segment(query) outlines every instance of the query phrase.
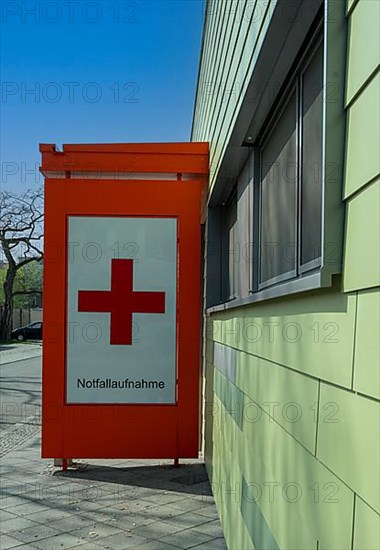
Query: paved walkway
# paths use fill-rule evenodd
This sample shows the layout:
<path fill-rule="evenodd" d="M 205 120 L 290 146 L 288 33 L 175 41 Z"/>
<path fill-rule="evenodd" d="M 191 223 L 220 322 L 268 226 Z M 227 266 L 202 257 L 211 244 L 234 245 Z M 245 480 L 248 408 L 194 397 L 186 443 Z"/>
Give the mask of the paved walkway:
<path fill-rule="evenodd" d="M 77 468 L 64 473 L 53 467 L 51 460 L 41 460 L 40 455 L 40 427 L 39 408 L 35 407 L 33 415 L 23 416 L 3 431 L 0 437 L 0 473 L 1 477 L 0 496 L 0 550 L 25 548 L 47 550 L 61 550 L 75 548 L 85 550 L 137 548 L 141 550 L 206 549 L 213 550 L 226 549 L 218 517 L 203 463 L 197 460 L 184 461 L 179 468 L 174 468 L 172 461 L 107 461 L 94 460 L 87 464 L 80 461 Z M 25 370 L 26 361 L 17 363 L 16 375 L 19 370 Z"/>

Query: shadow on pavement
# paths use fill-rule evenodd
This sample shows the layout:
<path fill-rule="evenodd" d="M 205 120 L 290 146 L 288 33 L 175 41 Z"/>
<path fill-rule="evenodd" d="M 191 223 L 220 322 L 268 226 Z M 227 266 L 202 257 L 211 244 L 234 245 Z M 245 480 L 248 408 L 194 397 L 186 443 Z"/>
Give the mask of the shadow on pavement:
<path fill-rule="evenodd" d="M 53 474 L 56 477 L 74 478 L 78 480 L 90 480 L 97 483 L 103 482 L 129 486 L 149 488 L 167 491 L 181 492 L 190 494 L 203 495 L 212 495 L 206 471 L 204 464 L 184 464 L 179 467 L 175 467 L 170 465 L 145 465 L 125 467 L 117 467 L 98 465 L 87 465 L 87 467 L 78 469 L 68 469 L 66 472 L 58 471 Z"/>

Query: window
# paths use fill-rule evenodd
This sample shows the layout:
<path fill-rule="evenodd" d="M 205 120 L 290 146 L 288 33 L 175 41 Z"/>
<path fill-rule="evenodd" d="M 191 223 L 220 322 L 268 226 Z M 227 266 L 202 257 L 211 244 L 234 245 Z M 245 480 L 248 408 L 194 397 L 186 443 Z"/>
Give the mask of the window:
<path fill-rule="evenodd" d="M 287 92 L 273 115 L 267 132 L 260 143 L 259 216 L 259 279 L 257 291 L 283 281 L 291 279 L 321 266 L 322 182 L 323 118 L 323 48 L 321 39 L 297 71 Z"/>
<path fill-rule="evenodd" d="M 279 120 L 262 149 L 261 154 L 261 169 L 260 256 L 260 285 L 276 282 L 295 275 L 296 269 L 294 250 L 294 244 L 296 240 L 296 226 L 295 222 L 296 214 L 297 174 L 297 126 L 296 122 L 297 110 L 297 96 L 294 89 L 280 116 Z"/>
<path fill-rule="evenodd" d="M 206 265 L 206 308 L 209 313 L 271 299 L 333 286 L 333 277 L 342 273 L 344 218 L 344 203 L 342 199 L 346 115 L 344 94 L 346 45 L 344 5 L 337 3 L 342 32 L 337 33 L 336 21 L 326 18 L 322 9 L 305 22 L 305 34 L 288 32 L 289 47 L 276 50 L 273 40 L 260 54 L 262 61 L 258 69 L 252 75 L 247 94 L 239 111 L 223 157 L 210 192 L 207 222 Z M 280 33 L 284 22 L 280 17 L 275 26 Z"/>
<path fill-rule="evenodd" d="M 224 267 L 223 272 L 225 273 L 224 290 L 225 300 L 232 300 L 236 298 L 237 292 L 238 247 L 237 238 L 237 197 L 235 191 L 224 210 L 224 219 L 223 223 L 224 243 L 223 249 Z"/>
<path fill-rule="evenodd" d="M 301 148 L 302 157 L 301 164 L 302 168 L 301 175 L 301 220 L 302 224 L 300 250 L 300 260 L 301 272 L 311 267 L 319 267 L 321 254 L 321 229 L 322 207 L 322 171 L 323 129 L 323 49 L 321 44 L 301 76 L 300 85 L 302 91 Z"/>

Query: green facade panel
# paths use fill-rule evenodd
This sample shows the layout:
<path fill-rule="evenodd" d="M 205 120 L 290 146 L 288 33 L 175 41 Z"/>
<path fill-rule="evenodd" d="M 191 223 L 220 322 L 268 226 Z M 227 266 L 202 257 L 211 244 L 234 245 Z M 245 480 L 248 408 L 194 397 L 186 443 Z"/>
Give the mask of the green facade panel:
<path fill-rule="evenodd" d="M 241 512 L 251 538 L 254 542 L 255 548 L 259 548 L 262 550 L 279 550 L 278 545 L 259 507 L 257 500 L 256 486 L 247 482 L 243 476 L 242 481 Z M 251 489 L 251 484 L 254 488 L 253 492 Z"/>
<path fill-rule="evenodd" d="M 355 510 L 354 535 L 354 539 L 353 550 L 378 550 L 380 547 L 380 516 L 371 508 L 358 497 L 356 497 Z"/>
<path fill-rule="evenodd" d="M 278 424 L 271 421 L 264 408 L 262 418 L 252 423 L 248 414 L 244 415 L 243 432 L 221 401 L 215 395 L 212 444 L 213 470 L 212 486 L 229 548 L 273 548 L 302 549 L 315 549 L 319 543 L 319 548 L 334 549 L 349 548 L 351 543 L 351 530 L 353 510 L 353 492 L 337 477 Z M 248 532 L 252 543 L 241 543 L 247 536 Z M 226 378 L 224 384 L 232 384 Z"/>
<path fill-rule="evenodd" d="M 347 151 L 346 160 L 345 193 L 346 198 L 359 190 L 370 181 L 377 177 L 380 171 L 380 151 L 379 147 L 380 137 L 380 74 L 378 74 L 356 100 L 349 109 L 347 120 Z"/>
<path fill-rule="evenodd" d="M 231 134 L 239 105 L 241 104 L 248 81 L 254 67 L 254 53 L 257 55 L 277 1 L 258 0 L 254 2 L 246 0 L 223 1 L 209 1 L 206 8 L 206 23 L 208 30 L 205 36 L 199 79 L 192 140 L 210 142 L 210 188 L 213 186 L 226 144 L 226 140 Z"/>
<path fill-rule="evenodd" d="M 243 429 L 243 440 L 235 452 L 236 459 L 241 463 L 241 470 L 248 484 L 251 484 L 251 491 L 256 490 L 260 509 L 280 549 L 294 549 L 317 548 L 317 540 L 320 548 L 339 549 L 350 547 L 353 506 L 353 492 L 280 426 L 275 422 L 268 422 L 263 419 L 255 423 L 245 422 Z"/>
<path fill-rule="evenodd" d="M 229 549 L 234 550 L 248 549 L 253 550 L 254 546 L 247 528 L 241 514 L 242 482 L 242 476 L 238 461 L 234 458 L 238 444 L 237 435 L 239 430 L 229 414 L 224 408 L 223 404 L 215 397 L 214 435 L 212 444 L 213 448 L 212 453 L 214 457 L 212 468 L 213 472 L 212 487 L 218 510 L 223 526 L 225 538 Z M 235 443 L 231 447 L 231 442 Z"/>
<path fill-rule="evenodd" d="M 347 89 L 346 102 L 350 103 L 353 98 L 380 64 L 380 35 L 379 31 L 380 15 L 380 2 L 376 1 L 360 0 L 354 9 L 351 15 L 349 28 L 350 38 L 348 45 L 348 54 Z"/>
<path fill-rule="evenodd" d="M 380 321 L 380 288 L 374 290 L 358 292 L 358 299 L 356 329 L 355 356 L 354 367 L 354 390 L 358 392 L 375 398 L 380 399 L 380 337 L 379 333 Z"/>
<path fill-rule="evenodd" d="M 312 453 L 315 454 L 318 398 L 318 392 L 319 382 L 316 380 L 252 355 L 240 352 L 238 357 L 237 378 L 236 382 L 239 388 L 246 393 L 247 397 L 245 405 L 244 417 L 254 422 L 261 420 L 268 422 L 275 421 L 279 424 Z M 262 410 L 267 412 L 268 416 L 259 411 L 258 406 Z"/>
<path fill-rule="evenodd" d="M 378 438 L 380 431 L 380 403 L 345 390 L 322 383 L 321 388 L 319 412 L 317 457 L 367 503 L 378 511 L 380 510 L 380 451 Z"/>
<path fill-rule="evenodd" d="M 222 403 L 225 409 L 235 422 L 237 426 L 241 429 L 243 424 L 244 408 L 244 396 L 243 392 L 228 380 L 225 376 L 215 369 L 214 374 L 214 388 L 216 394 Z"/>
<path fill-rule="evenodd" d="M 351 387 L 356 303 L 356 295 L 344 294 L 337 290 L 300 295 L 291 299 L 274 301 L 251 305 L 212 316 L 212 325 L 208 332 L 216 341 L 245 352 L 312 376 L 326 380 L 347 387 Z"/>
<path fill-rule="evenodd" d="M 380 179 L 378 179 L 347 202 L 346 219 L 345 259 L 343 276 L 344 290 L 347 292 L 380 286 L 380 224 L 379 213 L 380 191 Z"/>
<path fill-rule="evenodd" d="M 227 141 L 230 135 L 246 90 L 251 73 L 256 61 L 277 1 L 269 3 L 265 0 L 260 0 L 252 11 L 253 2 L 246 2 L 246 9 L 241 17 L 242 22 L 235 51 L 227 66 L 228 75 L 227 80 L 224 84 L 225 92 L 221 105 L 221 109 L 216 119 L 213 123 L 213 131 L 210 136 L 211 144 L 216 144 L 215 151 L 211 145 L 210 152 L 210 160 L 213 167 L 213 173 L 211 177 L 210 188 L 214 185 L 214 177 L 218 172 L 222 158 L 227 146 Z"/>

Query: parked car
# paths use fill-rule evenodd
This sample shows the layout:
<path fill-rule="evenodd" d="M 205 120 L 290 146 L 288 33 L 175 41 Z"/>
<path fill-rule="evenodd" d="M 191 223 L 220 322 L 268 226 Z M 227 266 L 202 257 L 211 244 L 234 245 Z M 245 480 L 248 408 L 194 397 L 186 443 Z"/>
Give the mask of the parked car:
<path fill-rule="evenodd" d="M 31 324 L 23 327 L 21 327 L 16 329 L 12 331 L 11 335 L 12 339 L 15 339 L 19 341 L 30 340 L 42 340 L 42 322 L 35 322 Z"/>

